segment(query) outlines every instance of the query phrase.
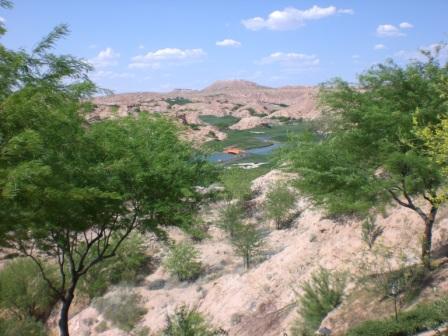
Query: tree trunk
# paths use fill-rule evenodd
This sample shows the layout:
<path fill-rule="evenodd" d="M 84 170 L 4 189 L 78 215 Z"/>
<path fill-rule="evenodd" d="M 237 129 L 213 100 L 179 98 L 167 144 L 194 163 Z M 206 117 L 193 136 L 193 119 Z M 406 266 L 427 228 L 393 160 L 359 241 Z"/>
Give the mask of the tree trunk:
<path fill-rule="evenodd" d="M 432 231 L 435 219 L 435 215 L 436 214 L 432 215 L 432 211 L 431 214 L 425 221 L 425 227 L 424 234 L 422 242 L 422 249 L 421 256 L 423 264 L 425 268 L 430 269 L 431 267 L 431 261 L 432 239 Z"/>
<path fill-rule="evenodd" d="M 244 259 L 245 269 L 247 270 L 249 269 L 250 261 L 250 257 L 247 253 Z"/>
<path fill-rule="evenodd" d="M 58 324 L 59 326 L 60 336 L 69 336 L 69 328 L 68 324 L 69 318 L 69 312 L 70 306 L 74 298 L 74 294 L 75 286 L 72 286 L 68 291 L 67 295 L 66 296 L 62 302 L 62 306 L 60 314 L 60 316 Z"/>

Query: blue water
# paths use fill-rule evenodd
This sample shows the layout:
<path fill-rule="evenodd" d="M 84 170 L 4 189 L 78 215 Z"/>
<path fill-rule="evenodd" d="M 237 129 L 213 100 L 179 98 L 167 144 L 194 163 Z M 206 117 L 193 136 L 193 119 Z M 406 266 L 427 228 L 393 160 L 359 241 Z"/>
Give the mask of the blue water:
<path fill-rule="evenodd" d="M 211 162 L 231 162 L 232 160 L 236 160 L 252 155 L 252 154 L 257 155 L 266 155 L 271 154 L 272 151 L 282 146 L 282 144 L 280 143 L 275 143 L 273 144 L 268 146 L 257 148 L 250 149 L 246 150 L 244 154 L 240 155 L 236 155 L 228 154 L 221 152 L 216 152 L 212 154 L 207 159 Z"/>

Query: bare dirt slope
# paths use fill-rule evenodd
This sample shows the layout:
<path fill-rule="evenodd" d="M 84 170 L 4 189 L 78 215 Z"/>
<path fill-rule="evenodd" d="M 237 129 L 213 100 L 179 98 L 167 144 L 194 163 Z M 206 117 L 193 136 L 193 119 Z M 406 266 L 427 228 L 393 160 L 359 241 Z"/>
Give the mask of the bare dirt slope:
<path fill-rule="evenodd" d="M 225 234 L 220 230 L 212 226 L 210 230 L 211 238 L 198 244 L 206 270 L 204 275 L 194 283 L 182 282 L 173 279 L 161 266 L 145 279 L 144 283 L 135 289 L 145 297 L 148 311 L 141 323 L 151 328 L 153 333 L 163 328 L 166 322 L 166 314 L 172 313 L 178 305 L 185 304 L 197 308 L 206 315 L 213 324 L 227 330 L 230 335 L 250 336 L 255 335 L 276 336 L 288 333 L 292 322 L 297 317 L 296 298 L 296 291 L 300 292 L 300 287 L 319 266 L 334 270 L 344 270 L 355 274 L 360 259 L 366 252 L 366 248 L 360 237 L 360 222 L 352 220 L 336 221 L 326 218 L 321 211 L 310 206 L 306 200 L 301 199 L 297 202 L 296 210 L 299 214 L 290 229 L 280 230 L 273 230 L 271 225 L 262 220 L 263 210 L 262 203 L 269 185 L 280 179 L 289 179 L 294 177 L 276 170 L 253 181 L 253 187 L 257 209 L 250 220 L 262 227 L 270 228 L 264 259 L 248 271 L 243 271 L 241 259 L 235 255 Z M 386 228 L 380 242 L 385 245 L 399 246 L 406 255 L 409 263 L 418 262 L 419 237 L 422 231 L 422 224 L 412 211 L 402 208 L 391 208 L 385 216 L 378 219 L 379 223 Z M 368 314 L 363 314 L 365 307 L 355 305 L 347 308 L 343 306 L 332 313 L 323 324 L 333 329 L 335 335 L 339 335 L 353 323 L 369 318 Z M 71 319 L 71 327 L 75 335 L 97 335 L 95 328 L 103 319 L 94 308 L 90 307 L 83 310 Z M 447 212 L 443 211 L 437 224 L 434 235 L 434 244 L 436 251 L 441 245 L 441 241 L 445 241 L 448 228 Z M 215 223 L 218 208 L 224 205 L 219 202 L 206 209 L 204 215 L 207 221 Z M 448 291 L 448 280 L 442 277 L 433 283 L 439 293 Z M 99 335 L 117 336 L 126 334 L 116 329 L 111 329 Z M 180 231 L 172 229 L 171 235 L 175 240 L 187 239 Z M 166 254 L 166 248 L 160 247 L 159 258 Z M 163 288 L 155 289 L 154 283 L 163 283 Z M 348 313 L 359 318 L 347 318 Z M 347 319 L 348 323 L 343 323 L 343 318 Z M 431 288 L 428 292 L 437 292 Z"/>

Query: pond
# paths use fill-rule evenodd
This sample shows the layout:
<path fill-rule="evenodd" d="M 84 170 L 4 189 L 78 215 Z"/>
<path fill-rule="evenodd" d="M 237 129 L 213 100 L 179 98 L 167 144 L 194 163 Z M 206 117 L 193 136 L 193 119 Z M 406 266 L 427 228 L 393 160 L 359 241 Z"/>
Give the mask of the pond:
<path fill-rule="evenodd" d="M 243 158 L 247 158 L 253 155 L 268 155 L 272 153 L 276 149 L 283 145 L 280 143 L 274 143 L 267 146 L 249 149 L 245 150 L 245 153 L 241 155 L 236 155 L 228 154 L 221 152 L 216 152 L 210 155 L 207 159 L 211 162 L 220 163 L 228 163 L 239 160 Z"/>

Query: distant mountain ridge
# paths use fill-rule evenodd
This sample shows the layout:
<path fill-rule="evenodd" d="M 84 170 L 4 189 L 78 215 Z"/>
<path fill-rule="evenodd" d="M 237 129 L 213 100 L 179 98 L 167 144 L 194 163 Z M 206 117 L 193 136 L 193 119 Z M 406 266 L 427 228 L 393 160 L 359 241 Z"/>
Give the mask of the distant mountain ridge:
<path fill-rule="evenodd" d="M 289 86 L 278 88 L 272 88 L 260 85 L 256 83 L 244 80 L 219 80 L 201 90 L 177 89 L 167 93 L 145 92 L 119 94 L 94 98 L 93 102 L 96 106 L 89 119 L 93 121 L 116 117 L 123 117 L 145 111 L 163 114 L 178 120 L 184 124 L 190 125 L 192 137 L 202 142 L 212 139 L 226 137 L 219 130 L 203 122 L 199 117 L 203 115 L 211 115 L 219 117 L 228 116 L 234 116 L 241 120 L 231 127 L 235 129 L 249 129 L 262 124 L 274 124 L 291 119 L 314 119 L 320 115 L 316 102 L 318 88 L 310 86 Z"/>

